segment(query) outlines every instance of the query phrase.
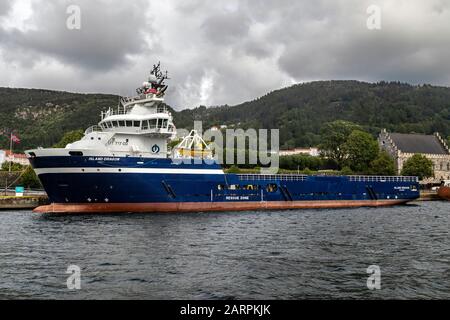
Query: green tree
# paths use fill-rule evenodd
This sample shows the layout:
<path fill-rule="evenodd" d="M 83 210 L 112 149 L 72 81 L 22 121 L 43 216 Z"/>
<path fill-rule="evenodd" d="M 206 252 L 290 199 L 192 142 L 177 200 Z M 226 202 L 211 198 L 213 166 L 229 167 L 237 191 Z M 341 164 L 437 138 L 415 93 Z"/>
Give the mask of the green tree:
<path fill-rule="evenodd" d="M 332 122 L 327 123 L 322 127 L 321 132 L 321 143 L 319 147 L 322 152 L 322 155 L 335 161 L 342 166 L 346 155 L 346 152 L 343 147 L 347 140 L 350 134 L 355 130 L 360 129 L 360 126 L 354 123 L 346 121 L 341 120 L 337 120 Z"/>
<path fill-rule="evenodd" d="M 180 143 L 181 143 L 182 140 L 180 139 L 175 139 L 171 141 L 170 141 L 167 146 L 168 146 L 168 148 L 172 149 Z"/>
<path fill-rule="evenodd" d="M 341 175 L 352 175 L 353 173 L 353 172 L 350 167 L 346 166 L 345 167 L 344 166 L 340 172 Z"/>
<path fill-rule="evenodd" d="M 434 176 L 433 169 L 433 162 L 424 156 L 420 154 L 415 154 L 405 162 L 401 171 L 401 174 L 407 176 L 418 176 L 420 180 L 425 178 Z"/>
<path fill-rule="evenodd" d="M 18 171 L 22 171 L 24 167 L 24 166 L 18 163 L 12 162 L 11 163 L 11 171 L 17 172 Z M 10 162 L 4 162 L 1 167 L 1 170 L 4 171 L 9 171 L 10 166 Z"/>
<path fill-rule="evenodd" d="M 227 173 L 240 173 L 240 171 L 239 167 L 238 167 L 234 165 L 230 167 L 227 171 Z"/>
<path fill-rule="evenodd" d="M 324 165 L 324 159 L 320 157 L 316 157 L 308 155 L 302 154 L 297 155 L 283 156 L 280 157 L 280 162 L 279 166 L 283 169 L 294 170 L 303 170 L 307 168 L 311 169 L 316 171 L 321 169 Z"/>
<path fill-rule="evenodd" d="M 20 184 L 25 187 L 28 188 L 36 188 L 41 187 L 41 185 L 40 181 L 31 166 L 28 166 L 25 170 L 20 179 Z"/>
<path fill-rule="evenodd" d="M 81 130 L 76 130 L 70 131 L 65 133 L 60 141 L 54 145 L 52 146 L 55 148 L 65 148 L 67 144 L 69 144 L 79 140 L 84 136 L 84 134 L 83 130 L 79 129 Z"/>
<path fill-rule="evenodd" d="M 346 156 L 345 162 L 353 171 L 361 173 L 368 173 L 368 169 L 371 162 L 378 156 L 379 150 L 378 144 L 376 140 L 368 133 L 360 130 L 354 130 L 348 137 L 345 142 L 342 146 L 342 150 Z"/>
<path fill-rule="evenodd" d="M 395 175 L 396 173 L 394 160 L 390 157 L 388 153 L 384 151 L 380 151 L 378 155 L 370 164 L 369 172 L 374 175 Z"/>

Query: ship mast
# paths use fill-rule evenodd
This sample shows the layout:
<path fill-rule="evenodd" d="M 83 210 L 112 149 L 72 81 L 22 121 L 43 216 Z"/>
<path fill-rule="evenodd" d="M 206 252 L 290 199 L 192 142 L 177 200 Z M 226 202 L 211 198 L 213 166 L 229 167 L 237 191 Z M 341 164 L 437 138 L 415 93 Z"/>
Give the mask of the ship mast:
<path fill-rule="evenodd" d="M 165 92 L 168 87 L 164 82 L 165 80 L 169 79 L 167 70 L 163 72 L 161 70 L 161 66 L 159 61 L 155 66 L 154 64 L 149 76 L 148 81 L 144 82 L 142 86 L 136 89 L 136 91 L 139 95 L 153 93 L 159 98 L 163 97 Z"/>

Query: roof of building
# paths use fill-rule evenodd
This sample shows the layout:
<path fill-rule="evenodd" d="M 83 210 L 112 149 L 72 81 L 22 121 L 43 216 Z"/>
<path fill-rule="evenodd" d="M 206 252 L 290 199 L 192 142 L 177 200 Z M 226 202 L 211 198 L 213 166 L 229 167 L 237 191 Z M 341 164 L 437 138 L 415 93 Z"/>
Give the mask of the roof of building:
<path fill-rule="evenodd" d="M 450 154 L 441 143 L 436 135 L 411 134 L 390 133 L 389 135 L 399 150 L 405 153 L 411 153 L 434 154 Z"/>
<path fill-rule="evenodd" d="M 11 155 L 15 158 L 22 158 L 26 159 L 27 158 L 25 154 L 11 153 L 11 151 L 7 150 L 6 149 L 5 154 L 8 157 L 10 157 Z"/>

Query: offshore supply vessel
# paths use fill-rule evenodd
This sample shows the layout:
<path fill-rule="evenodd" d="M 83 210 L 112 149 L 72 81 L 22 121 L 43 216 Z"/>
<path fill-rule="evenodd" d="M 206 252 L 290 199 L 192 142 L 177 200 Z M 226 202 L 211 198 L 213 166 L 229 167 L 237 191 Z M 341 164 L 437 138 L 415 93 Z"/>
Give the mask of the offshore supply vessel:
<path fill-rule="evenodd" d="M 137 91 L 138 96 L 122 98 L 118 108 L 102 112 L 100 122 L 86 130 L 83 138 L 62 148 L 41 148 L 25 151 L 49 198 L 50 204 L 36 208 L 35 212 L 48 213 L 160 212 L 230 211 L 245 210 L 352 207 L 367 206 L 385 206 L 405 203 L 419 197 L 419 186 L 417 177 L 392 176 L 344 176 L 285 174 L 225 174 L 220 164 L 212 159 L 211 151 L 198 133 L 193 130 L 175 147 L 169 151 L 168 142 L 177 134 L 171 113 L 163 102 L 166 89 L 167 72 L 162 73 L 159 64 L 154 66 L 149 78 Z"/>

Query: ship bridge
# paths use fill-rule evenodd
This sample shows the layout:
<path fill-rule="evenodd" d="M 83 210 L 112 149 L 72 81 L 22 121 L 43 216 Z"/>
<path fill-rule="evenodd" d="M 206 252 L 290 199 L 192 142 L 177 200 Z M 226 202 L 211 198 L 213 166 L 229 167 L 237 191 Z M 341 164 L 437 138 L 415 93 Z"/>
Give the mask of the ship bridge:
<path fill-rule="evenodd" d="M 149 157 L 156 158 L 167 158 L 167 140 L 176 136 L 176 130 L 171 112 L 164 103 L 164 93 L 167 88 L 163 81 L 167 78 L 167 72 L 162 74 L 158 63 L 154 68 L 149 77 L 136 91 L 138 95 L 134 97 L 121 97 L 118 108 L 111 108 L 101 113 L 101 118 L 98 124 L 87 129 L 82 139 L 66 146 L 66 150 L 57 152 L 64 153 L 73 150 L 86 153 L 94 151 L 100 155 Z"/>
<path fill-rule="evenodd" d="M 140 105 L 136 105 L 127 111 L 125 107 L 114 110 L 110 109 L 101 115 L 102 119 L 94 130 L 98 131 L 145 135 L 157 134 L 161 136 L 171 137 L 176 133 L 176 129 L 172 121 L 172 115 L 165 106 L 143 107 Z"/>

